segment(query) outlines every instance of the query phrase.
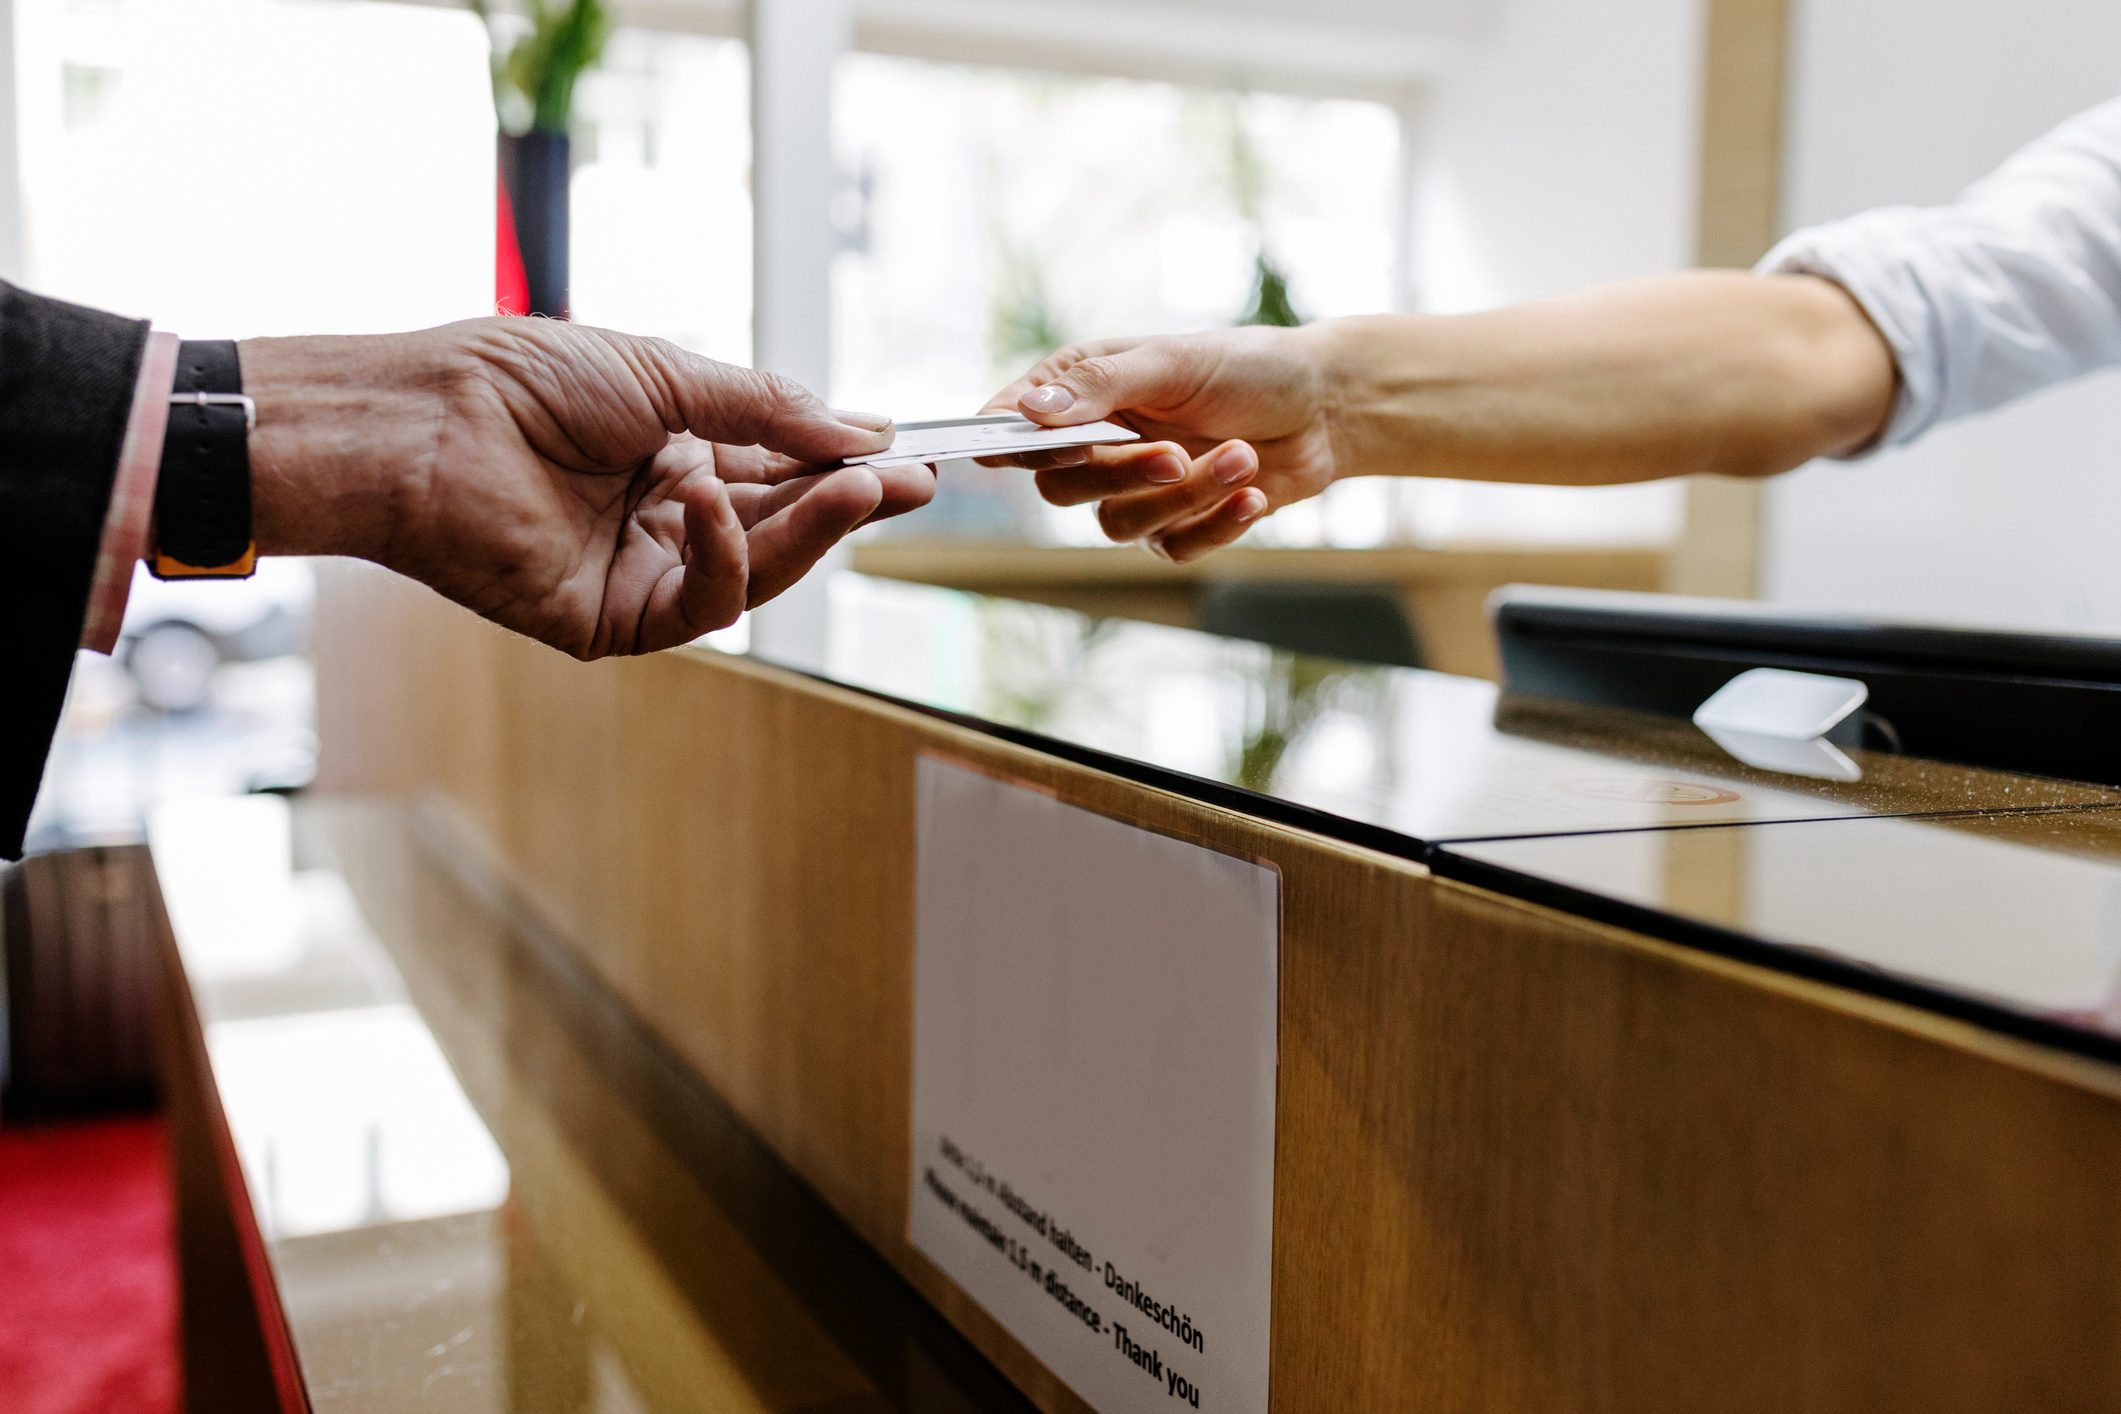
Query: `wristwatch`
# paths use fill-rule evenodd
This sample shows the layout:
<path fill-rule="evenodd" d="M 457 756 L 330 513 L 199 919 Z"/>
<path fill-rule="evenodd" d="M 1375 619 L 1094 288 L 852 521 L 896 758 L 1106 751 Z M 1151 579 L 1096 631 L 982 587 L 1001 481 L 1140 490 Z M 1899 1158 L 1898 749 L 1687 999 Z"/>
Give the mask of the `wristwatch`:
<path fill-rule="evenodd" d="M 255 403 L 243 394 L 237 347 L 234 341 L 183 341 L 180 346 L 155 497 L 153 550 L 148 562 L 150 572 L 161 579 L 249 577 L 255 570 L 248 435 L 255 425 Z"/>

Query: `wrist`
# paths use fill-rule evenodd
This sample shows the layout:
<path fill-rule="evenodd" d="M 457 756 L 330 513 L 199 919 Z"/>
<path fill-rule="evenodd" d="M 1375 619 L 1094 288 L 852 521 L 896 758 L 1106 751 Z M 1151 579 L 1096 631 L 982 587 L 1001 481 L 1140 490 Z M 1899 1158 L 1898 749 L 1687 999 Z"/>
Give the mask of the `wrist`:
<path fill-rule="evenodd" d="M 404 487 L 431 467 L 440 408 L 435 379 L 425 377 L 418 335 L 255 339 L 238 345 L 245 390 L 255 403 L 258 421 L 250 442 L 254 538 L 260 555 L 345 555 L 382 561 L 400 532 Z"/>
<path fill-rule="evenodd" d="M 1402 325 L 1403 316 L 1365 316 L 1322 321 L 1295 331 L 1303 340 L 1304 360 L 1316 380 L 1319 415 L 1332 450 L 1335 478 L 1396 471 L 1390 454 L 1396 443 L 1384 433 L 1385 409 L 1396 400 L 1388 341 L 1379 338 L 1388 326 Z"/>

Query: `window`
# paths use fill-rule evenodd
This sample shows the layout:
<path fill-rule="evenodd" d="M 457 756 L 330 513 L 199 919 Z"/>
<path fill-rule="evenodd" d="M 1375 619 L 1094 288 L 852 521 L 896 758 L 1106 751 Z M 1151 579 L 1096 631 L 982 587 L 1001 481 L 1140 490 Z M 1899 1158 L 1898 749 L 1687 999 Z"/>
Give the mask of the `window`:
<path fill-rule="evenodd" d="M 836 137 L 850 200 L 833 292 L 835 401 L 914 417 L 964 414 L 1053 347 L 1079 338 L 1213 328 L 1242 322 L 1258 302 L 1263 259 L 1286 277 L 1289 304 L 1304 319 L 1383 310 L 1393 305 L 1399 129 L 1396 113 L 1381 103 L 1301 98 L 856 55 L 842 61 L 835 87 Z M 945 496 L 906 533 L 1040 534 L 1081 541 L 1098 539 L 1089 511 L 1053 512 L 1040 506 L 1020 476 L 953 467 Z M 1351 486 L 1349 504 L 1379 501 L 1374 488 Z"/>
<path fill-rule="evenodd" d="M 585 76 L 577 95 L 576 162 L 571 205 L 571 309 L 576 318 L 596 324 L 659 336 L 722 361 L 749 363 L 752 349 L 749 81 L 747 47 L 738 40 L 628 29 L 612 36 L 601 68 Z"/>
<path fill-rule="evenodd" d="M 1391 212 L 1398 136 L 1395 115 L 1380 104 L 1299 99 L 929 63 L 859 54 L 842 62 L 836 93 L 837 139 L 856 203 L 835 285 L 836 395 L 848 401 L 944 415 L 977 403 L 1056 343 L 1083 337 L 1215 327 L 1239 322 L 1253 302 L 1260 251 L 1287 272 L 1292 302 L 1305 318 L 1381 310 L 1392 304 Z"/>
<path fill-rule="evenodd" d="M 493 293 L 494 138 L 484 32 L 467 11 L 380 3 L 211 3 L 207 0 L 16 0 L 16 80 L 27 280 L 40 291 L 123 312 L 196 337 L 406 329 L 489 312 Z M 169 585 L 138 578 L 119 657 L 82 654 L 32 837 L 45 843 L 137 826 L 142 809 L 164 795 L 215 793 L 302 780 L 314 758 L 311 673 L 301 650 L 312 591 L 306 564 L 271 560 L 246 584 Z"/>
<path fill-rule="evenodd" d="M 484 34 L 468 12 L 391 4 L 217 4 L 199 0 L 17 0 L 17 78 L 28 277 L 42 291 L 134 314 L 195 336 L 402 329 L 490 310 L 492 285 L 493 149 Z"/>

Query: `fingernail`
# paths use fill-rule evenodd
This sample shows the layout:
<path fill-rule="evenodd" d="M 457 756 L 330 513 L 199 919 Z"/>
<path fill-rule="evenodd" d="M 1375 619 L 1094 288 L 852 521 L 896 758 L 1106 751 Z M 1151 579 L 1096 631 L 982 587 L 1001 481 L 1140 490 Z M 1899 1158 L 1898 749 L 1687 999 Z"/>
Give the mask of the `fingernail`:
<path fill-rule="evenodd" d="M 1164 455 L 1152 459 L 1144 466 L 1144 479 L 1155 484 L 1173 484 L 1184 480 L 1186 476 L 1186 465 L 1175 456 Z"/>
<path fill-rule="evenodd" d="M 1050 454 L 1049 467 L 1053 469 L 1065 469 L 1086 465 L 1090 459 L 1089 448 L 1078 447 L 1059 450 Z"/>
<path fill-rule="evenodd" d="M 870 432 L 881 432 L 892 428 L 894 419 L 889 416 L 865 412 L 834 409 L 831 413 L 837 420 L 846 425 Z"/>
<path fill-rule="evenodd" d="M 1215 479 L 1224 485 L 1233 485 L 1249 477 L 1255 468 L 1253 457 L 1248 448 L 1234 445 L 1222 451 L 1211 462 L 1210 469 Z"/>
<path fill-rule="evenodd" d="M 1250 490 L 1239 494 L 1234 500 L 1232 515 L 1240 522 L 1248 522 L 1260 517 L 1267 510 L 1267 502 L 1265 496 L 1256 490 Z"/>
<path fill-rule="evenodd" d="M 1075 402 L 1075 395 L 1064 386 L 1057 384 L 1046 384 L 1028 392 L 1019 399 L 1020 406 L 1028 410 L 1049 414 L 1057 414 L 1067 411 Z"/>

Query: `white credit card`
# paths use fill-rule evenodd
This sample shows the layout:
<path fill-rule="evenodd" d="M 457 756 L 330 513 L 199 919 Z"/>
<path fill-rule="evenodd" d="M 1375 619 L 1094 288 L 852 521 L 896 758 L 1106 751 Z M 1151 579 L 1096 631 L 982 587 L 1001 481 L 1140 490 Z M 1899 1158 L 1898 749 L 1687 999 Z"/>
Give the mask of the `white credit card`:
<path fill-rule="evenodd" d="M 1014 414 L 996 414 L 964 418 L 899 424 L 893 444 L 883 451 L 847 459 L 847 464 L 884 467 L 962 458 L 1005 456 L 1018 453 L 1140 440 L 1138 433 L 1108 421 L 1061 428 L 1046 428 Z"/>

